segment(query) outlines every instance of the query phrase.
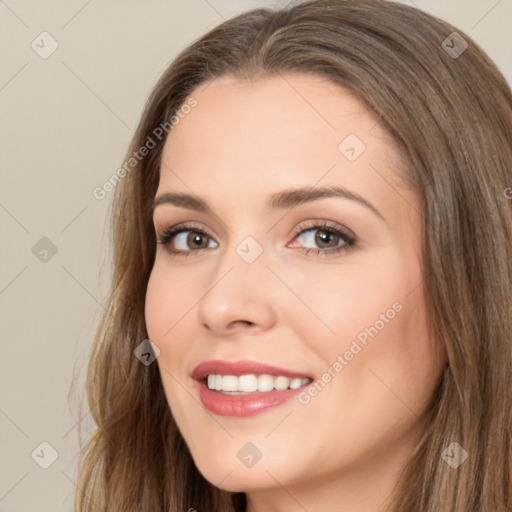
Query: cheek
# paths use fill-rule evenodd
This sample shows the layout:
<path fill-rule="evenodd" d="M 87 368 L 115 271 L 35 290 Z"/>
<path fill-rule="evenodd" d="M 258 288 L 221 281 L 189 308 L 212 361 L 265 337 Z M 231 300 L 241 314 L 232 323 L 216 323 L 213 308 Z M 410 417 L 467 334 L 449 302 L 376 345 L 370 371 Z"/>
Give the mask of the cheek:
<path fill-rule="evenodd" d="M 345 423 L 346 434 L 356 440 L 362 428 L 366 433 L 366 439 L 377 441 L 384 431 L 402 432 L 413 426 L 429 404 L 442 372 L 440 363 L 434 360 L 433 344 L 429 338 L 423 293 L 421 287 L 411 292 L 409 287 L 400 289 L 367 295 L 365 300 L 348 302 L 338 321 L 339 332 L 347 334 L 339 337 L 339 343 L 331 344 L 328 358 L 330 368 L 338 360 L 336 376 L 325 389 L 330 388 L 317 402 L 319 409 L 329 411 L 334 426 L 338 423 L 340 415 L 350 414 L 351 421 Z M 334 403 L 338 404 L 339 408 L 328 407 Z"/>
<path fill-rule="evenodd" d="M 331 332 L 310 314 L 309 320 L 304 320 L 300 331 L 304 341 L 319 363 L 318 367 L 326 373 L 321 375 L 321 380 L 330 382 L 321 390 L 326 401 L 342 401 L 353 413 L 358 410 L 363 414 L 362 403 L 367 410 L 375 408 L 385 414 L 387 408 L 395 414 L 409 411 L 400 400 L 412 407 L 424 408 L 437 384 L 440 374 L 440 363 L 434 360 L 434 348 L 428 334 L 426 313 L 420 265 L 412 255 L 406 258 L 408 264 L 396 253 L 389 252 L 361 265 L 361 272 L 354 268 L 332 275 L 330 280 L 325 276 L 316 276 L 315 287 L 308 290 L 308 304 L 329 328 Z M 306 287 L 296 292 L 306 293 Z"/>
<path fill-rule="evenodd" d="M 145 319 L 148 336 L 161 352 L 157 360 L 166 393 L 174 395 L 181 385 L 189 385 L 186 369 L 190 369 L 192 364 L 192 358 L 197 351 L 196 345 L 198 338 L 197 308 L 199 299 L 205 294 L 205 289 L 203 276 L 195 270 L 182 268 L 178 266 L 174 268 L 165 261 L 165 256 L 160 256 L 156 261 L 148 282 L 145 300 Z"/>
<path fill-rule="evenodd" d="M 322 432 L 324 439 L 331 439 L 333 443 L 325 443 L 318 447 L 323 459 L 330 459 L 341 465 L 351 460 L 356 460 L 369 451 L 382 451 L 404 439 L 415 439 L 419 419 L 431 402 L 433 393 L 440 379 L 440 369 L 432 358 L 432 347 L 428 337 L 425 314 L 420 288 L 416 291 L 408 294 L 410 290 L 387 294 L 375 294 L 360 303 L 356 301 L 346 302 L 343 309 L 338 313 L 338 322 L 333 325 L 338 334 L 329 344 L 317 339 L 314 355 L 321 355 L 324 373 L 317 380 L 317 388 L 312 395 L 303 395 L 297 418 L 302 415 L 312 431 Z M 384 313 L 384 321 L 379 317 Z"/>
<path fill-rule="evenodd" d="M 160 263 L 157 258 L 147 286 L 145 302 L 145 319 L 148 336 L 159 349 L 160 353 L 156 361 L 158 365 L 165 394 L 171 410 L 174 416 L 180 416 L 181 404 L 183 397 L 179 398 L 180 387 L 177 383 L 176 377 L 182 382 L 184 377 L 178 374 L 178 362 L 182 363 L 186 359 L 188 343 L 179 343 L 179 340 L 187 340 L 188 335 L 184 329 L 187 325 L 186 318 L 187 311 L 192 315 L 191 306 L 194 302 L 190 288 L 183 286 L 178 277 L 174 278 L 166 267 Z"/>
<path fill-rule="evenodd" d="M 389 324 L 394 323 L 394 319 L 404 315 L 397 311 L 403 308 L 409 300 L 409 294 L 421 280 L 421 270 L 413 266 L 409 260 L 408 265 L 392 250 L 384 249 L 380 251 L 374 251 L 371 255 L 359 254 L 345 264 L 338 267 L 333 265 L 320 270 L 312 280 L 311 276 L 301 277 L 297 274 L 294 284 L 294 292 L 306 302 L 312 314 L 304 315 L 304 327 L 309 328 L 310 335 L 306 339 L 315 339 L 317 349 L 329 351 L 334 349 L 337 353 L 345 347 L 349 349 L 350 341 L 359 335 L 361 342 L 371 338 L 367 331 L 376 325 L 379 332 L 387 330 Z M 318 337 L 323 338 L 323 343 L 318 344 Z"/>
<path fill-rule="evenodd" d="M 171 340 L 174 336 L 176 329 L 181 326 L 182 319 L 186 320 L 187 311 L 192 314 L 191 309 L 199 296 L 199 292 L 194 290 L 194 286 L 197 286 L 197 279 L 184 279 L 182 272 L 171 271 L 158 256 L 148 282 L 145 300 L 145 319 L 149 337 L 159 346 L 160 350 L 165 349 L 165 342 Z"/>

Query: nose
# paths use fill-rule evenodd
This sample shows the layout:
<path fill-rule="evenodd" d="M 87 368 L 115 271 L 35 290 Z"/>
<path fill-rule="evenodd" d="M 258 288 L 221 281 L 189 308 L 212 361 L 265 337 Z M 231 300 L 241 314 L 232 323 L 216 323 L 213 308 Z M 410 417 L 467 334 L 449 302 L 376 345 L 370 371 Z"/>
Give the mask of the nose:
<path fill-rule="evenodd" d="M 200 325 L 220 337 L 228 337 L 240 332 L 256 332 L 269 330 L 275 324 L 276 318 L 275 302 L 276 278 L 267 267 L 265 262 L 264 253 L 251 263 L 244 261 L 232 247 L 220 258 L 219 262 L 198 305 L 197 316 Z"/>

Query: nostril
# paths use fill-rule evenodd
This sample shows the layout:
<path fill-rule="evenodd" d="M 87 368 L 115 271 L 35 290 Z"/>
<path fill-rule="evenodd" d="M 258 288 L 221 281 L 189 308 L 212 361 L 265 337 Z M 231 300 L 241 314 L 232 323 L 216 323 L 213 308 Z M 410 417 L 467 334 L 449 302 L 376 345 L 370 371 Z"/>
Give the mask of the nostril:
<path fill-rule="evenodd" d="M 243 320 L 237 320 L 239 321 L 235 321 L 231 322 L 230 327 L 234 328 L 239 327 L 252 327 L 256 325 L 252 322 Z"/>

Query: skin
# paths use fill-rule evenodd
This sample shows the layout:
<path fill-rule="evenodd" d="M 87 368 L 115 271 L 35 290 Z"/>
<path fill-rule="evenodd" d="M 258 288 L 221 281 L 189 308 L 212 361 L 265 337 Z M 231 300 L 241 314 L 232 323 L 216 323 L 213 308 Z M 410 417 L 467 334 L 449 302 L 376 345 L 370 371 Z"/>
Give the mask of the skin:
<path fill-rule="evenodd" d="M 421 258 L 420 200 L 414 191 L 404 187 L 399 176 L 404 166 L 392 139 L 363 104 L 345 90 L 313 75 L 290 74 L 250 82 L 224 77 L 198 87 L 192 94 L 199 104 L 171 130 L 165 144 L 157 196 L 168 191 L 195 194 L 208 202 L 212 212 L 199 212 L 167 204 L 156 207 L 153 217 L 158 240 L 168 226 L 191 221 L 207 232 L 202 250 L 185 241 L 189 232 L 166 245 L 158 244 L 155 264 L 147 287 L 146 320 L 149 337 L 161 351 L 157 361 L 169 406 L 197 466 L 206 479 L 222 489 L 247 492 L 249 512 L 281 512 L 338 510 L 341 502 L 345 512 L 382 511 L 402 469 L 424 428 L 423 416 L 440 379 L 444 361 L 435 361 L 433 345 L 428 335 Z M 239 418 L 213 415 L 201 405 L 190 374 L 199 362 L 212 359 L 253 360 L 322 377 L 365 328 L 373 325 L 397 302 L 401 308 L 355 356 L 305 405 L 295 399 L 253 417 Z M 284 210 L 269 211 L 264 203 L 271 193 L 292 187 L 317 187 L 340 185 L 368 200 L 380 213 L 383 219 L 366 206 L 348 198 L 326 197 Z M 324 232 L 313 221 L 325 221 L 346 228 L 356 235 L 356 245 L 343 252 L 325 255 L 305 252 L 305 248 L 322 249 L 345 244 L 339 237 L 323 245 L 314 236 Z M 244 261 L 234 249 L 248 236 L 252 236 L 264 251 L 252 264 Z M 348 134 L 356 134 L 367 149 L 353 162 L 337 148 Z M 245 468 L 236 455 L 247 442 L 255 444 L 263 456 L 253 467 Z M 171 248 L 191 251 L 188 257 L 171 255 Z M 303 226 L 311 230 L 296 237 L 293 230 Z"/>

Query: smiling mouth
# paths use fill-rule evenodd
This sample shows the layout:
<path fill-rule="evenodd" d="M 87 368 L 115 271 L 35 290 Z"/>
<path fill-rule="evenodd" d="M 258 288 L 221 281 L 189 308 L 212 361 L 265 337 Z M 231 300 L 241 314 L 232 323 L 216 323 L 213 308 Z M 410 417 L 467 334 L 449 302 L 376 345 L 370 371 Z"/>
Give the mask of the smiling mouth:
<path fill-rule="evenodd" d="M 279 376 L 275 376 L 267 374 L 248 374 L 237 376 L 232 375 L 210 374 L 202 380 L 208 389 L 228 395 L 244 395 L 254 393 L 264 393 L 274 391 L 279 391 L 294 390 L 307 385 L 312 382 L 312 378 L 307 378 Z"/>

